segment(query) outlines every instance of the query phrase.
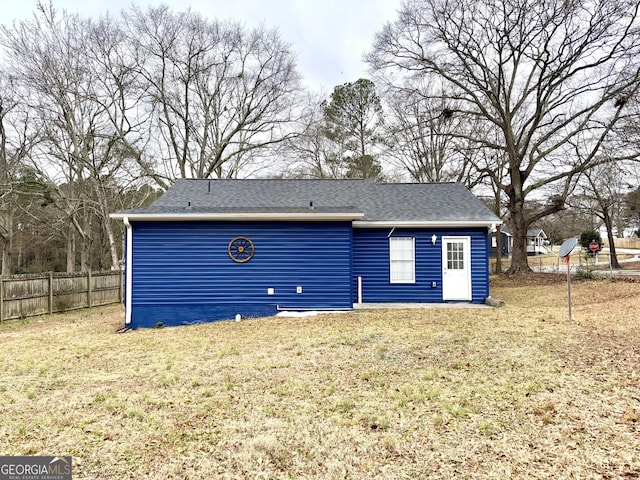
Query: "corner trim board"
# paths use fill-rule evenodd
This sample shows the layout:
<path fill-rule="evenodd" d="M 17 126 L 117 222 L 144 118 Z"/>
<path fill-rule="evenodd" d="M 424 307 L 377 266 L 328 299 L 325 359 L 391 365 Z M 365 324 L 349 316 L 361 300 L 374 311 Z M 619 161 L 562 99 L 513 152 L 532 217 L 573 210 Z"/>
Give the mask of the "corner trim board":
<path fill-rule="evenodd" d="M 133 228 L 128 217 L 123 217 L 123 223 L 126 228 L 126 250 L 125 273 L 125 325 L 131 325 L 132 309 L 132 255 L 133 233 Z"/>

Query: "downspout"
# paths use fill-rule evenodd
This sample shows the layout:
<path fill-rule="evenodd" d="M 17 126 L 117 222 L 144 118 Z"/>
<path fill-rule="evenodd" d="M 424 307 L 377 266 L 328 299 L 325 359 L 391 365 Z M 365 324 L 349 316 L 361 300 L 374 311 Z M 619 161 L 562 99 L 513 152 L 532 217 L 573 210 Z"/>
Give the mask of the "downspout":
<path fill-rule="evenodd" d="M 125 270 L 125 325 L 128 326 L 131 322 L 132 298 L 132 254 L 133 232 L 131 223 L 129 221 L 128 217 L 124 217 L 123 222 L 126 228 L 126 247 Z"/>

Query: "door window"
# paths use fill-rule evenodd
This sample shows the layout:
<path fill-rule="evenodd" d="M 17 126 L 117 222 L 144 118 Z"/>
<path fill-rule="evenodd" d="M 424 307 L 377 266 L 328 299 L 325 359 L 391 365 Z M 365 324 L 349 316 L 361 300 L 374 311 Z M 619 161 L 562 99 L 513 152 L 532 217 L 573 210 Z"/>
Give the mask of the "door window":
<path fill-rule="evenodd" d="M 451 270 L 464 270 L 464 246 L 462 242 L 447 242 L 447 268 Z"/>

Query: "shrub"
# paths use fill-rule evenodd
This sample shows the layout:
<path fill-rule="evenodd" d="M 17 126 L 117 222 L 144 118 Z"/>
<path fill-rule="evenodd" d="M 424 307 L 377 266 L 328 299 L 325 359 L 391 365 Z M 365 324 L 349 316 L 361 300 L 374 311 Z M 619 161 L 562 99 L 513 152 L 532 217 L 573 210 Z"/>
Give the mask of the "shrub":
<path fill-rule="evenodd" d="M 592 256 L 596 253 L 602 250 L 603 242 L 600 233 L 594 230 L 588 230 L 581 233 L 579 241 L 582 248 Z M 590 243 L 594 241 L 598 243 L 598 248 L 596 252 L 592 252 L 589 248 Z"/>

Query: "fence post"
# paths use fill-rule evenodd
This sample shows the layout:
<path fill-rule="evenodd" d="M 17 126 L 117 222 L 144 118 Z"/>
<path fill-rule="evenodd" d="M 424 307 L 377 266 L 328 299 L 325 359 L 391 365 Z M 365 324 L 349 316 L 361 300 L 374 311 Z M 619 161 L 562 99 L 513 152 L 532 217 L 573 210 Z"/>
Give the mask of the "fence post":
<path fill-rule="evenodd" d="M 90 269 L 87 273 L 87 300 L 88 308 L 92 308 L 92 275 Z"/>
<path fill-rule="evenodd" d="M 124 270 L 120 270 L 119 273 L 119 280 L 118 293 L 119 303 L 123 303 L 123 299 L 124 281 Z"/>
<path fill-rule="evenodd" d="M 53 271 L 50 271 L 48 275 L 48 307 L 49 315 L 53 315 L 53 296 L 54 298 L 53 291 Z"/>
<path fill-rule="evenodd" d="M 0 275 L 0 323 L 4 323 L 4 280 L 3 276 Z"/>

